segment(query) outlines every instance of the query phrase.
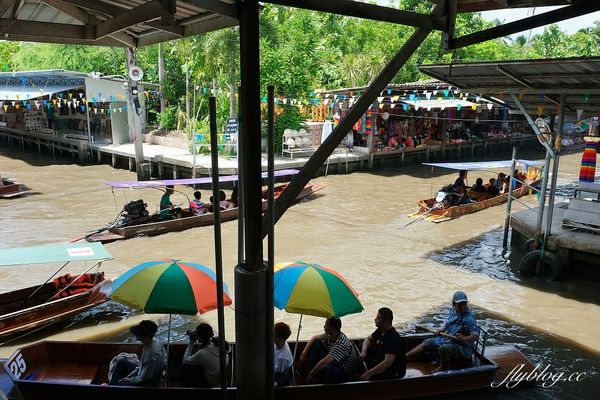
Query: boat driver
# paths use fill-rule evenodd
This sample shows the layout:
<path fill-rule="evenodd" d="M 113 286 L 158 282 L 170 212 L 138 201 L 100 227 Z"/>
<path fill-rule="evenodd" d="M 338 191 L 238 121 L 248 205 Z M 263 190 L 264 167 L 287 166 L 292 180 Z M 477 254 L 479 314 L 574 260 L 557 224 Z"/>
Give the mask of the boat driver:
<path fill-rule="evenodd" d="M 166 190 L 162 197 L 160 201 L 160 215 L 161 219 L 166 219 L 180 218 L 182 210 L 180 207 L 176 207 L 171 203 L 170 197 L 174 192 L 174 185 L 167 185 Z"/>
<path fill-rule="evenodd" d="M 475 319 L 468 306 L 468 302 L 467 295 L 462 291 L 456 291 L 453 296 L 452 301 L 452 306 L 447 320 L 443 328 L 436 332 L 436 336 L 425 340 L 407 353 L 406 354 L 406 361 L 418 360 L 428 352 L 434 356 L 439 356 L 440 362 L 440 366 L 432 371 L 432 373 L 454 369 L 461 368 L 468 364 L 472 357 L 474 350 L 474 343 L 479 339 L 479 327 Z"/>

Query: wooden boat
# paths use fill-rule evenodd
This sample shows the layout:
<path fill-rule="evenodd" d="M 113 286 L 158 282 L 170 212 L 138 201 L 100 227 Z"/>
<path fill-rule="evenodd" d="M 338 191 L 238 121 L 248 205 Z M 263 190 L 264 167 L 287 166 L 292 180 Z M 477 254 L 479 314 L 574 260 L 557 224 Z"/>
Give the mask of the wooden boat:
<path fill-rule="evenodd" d="M 24 398 L 31 400 L 54 398 L 68 398 L 126 400 L 144 396 L 159 400 L 175 399 L 182 400 L 201 398 L 205 400 L 218 399 L 235 399 L 237 394 L 233 362 L 229 364 L 228 381 L 230 385 L 225 396 L 218 388 L 183 388 L 178 373 L 186 344 L 170 344 L 167 378 L 165 386 L 150 388 L 101 385 L 108 380 L 108 366 L 112 357 L 122 352 L 141 352 L 141 344 L 122 343 L 40 342 L 17 350 L 4 365 L 5 371 Z M 522 372 L 532 371 L 534 366 L 522 353 L 510 346 L 487 346 L 484 355 L 476 354 L 472 365 L 459 370 L 431 373 L 435 366 L 429 361 L 408 362 L 405 378 L 380 381 L 361 381 L 338 384 L 301 384 L 297 380 L 296 385 L 274 388 L 275 399 L 295 400 L 340 398 L 345 399 L 365 399 L 392 400 L 453 393 L 481 389 L 489 389 L 492 383 L 500 384 L 516 366 L 523 365 Z M 409 350 L 431 335 L 416 334 L 405 336 L 405 348 Z M 235 361 L 235 344 L 230 358 Z M 355 344 L 360 345 L 363 340 L 355 340 Z M 306 343 L 300 343 L 300 351 Z"/>
<path fill-rule="evenodd" d="M 100 272 L 87 274 L 93 284 L 89 284 L 84 288 L 71 285 L 65 290 L 66 285 L 58 288 L 51 282 L 14 291 L 0 294 L 0 342 L 1 342 L 31 330 L 36 329 L 67 319 L 108 300 L 107 296 L 101 289 L 109 282 L 104 279 L 104 274 Z M 0 266 L 6 266 L 10 265 L 61 262 L 67 265 L 70 261 L 91 260 L 104 260 L 112 258 L 100 244 L 85 244 L 35 246 L 23 248 L 0 249 Z M 92 267 L 99 266 L 98 262 Z"/>
<path fill-rule="evenodd" d="M 23 195 L 29 192 L 29 188 L 22 184 L 14 182 L 8 179 L 2 178 L 2 183 L 4 184 L 0 188 L 0 198 L 12 198 Z"/>
<path fill-rule="evenodd" d="M 132 238 L 139 236 L 153 236 L 171 232 L 181 231 L 192 228 L 211 225 L 214 225 L 214 215 L 210 213 L 198 216 L 194 216 L 188 209 L 184 209 L 182 213 L 182 218 L 167 220 L 162 220 L 158 214 L 153 216 L 143 223 L 123 226 L 109 227 L 106 231 L 88 236 L 85 239 L 91 242 L 107 242 Z M 302 190 L 296 198 L 297 202 L 311 195 L 325 187 L 327 185 L 320 183 L 309 183 Z M 222 222 L 234 220 L 238 218 L 238 208 L 234 208 L 220 211 L 220 217 Z M 263 199 L 263 211 L 266 211 L 267 203 L 268 192 L 265 190 L 262 195 Z M 287 185 L 284 184 L 275 187 L 275 199 Z"/>
<path fill-rule="evenodd" d="M 486 193 L 479 193 L 470 191 L 466 194 L 476 202 L 447 207 L 437 202 L 435 198 L 431 198 L 417 201 L 418 211 L 410 215 L 411 218 L 423 218 L 436 223 L 446 221 L 483 210 L 490 207 L 505 203 L 508 199 L 508 193 L 497 195 L 490 195 Z M 459 170 L 486 170 L 492 168 L 510 167 L 511 160 L 506 161 L 481 162 L 463 163 L 443 163 L 435 164 L 427 163 L 424 165 L 428 165 Z M 517 188 L 512 191 L 512 196 L 518 198 L 530 193 L 532 187 L 538 186 L 541 181 L 538 177 L 540 172 L 536 170 L 533 174 L 530 172 L 531 179 L 526 180 L 525 185 Z M 526 160 L 516 160 L 531 168 L 540 164 L 539 163 Z"/>

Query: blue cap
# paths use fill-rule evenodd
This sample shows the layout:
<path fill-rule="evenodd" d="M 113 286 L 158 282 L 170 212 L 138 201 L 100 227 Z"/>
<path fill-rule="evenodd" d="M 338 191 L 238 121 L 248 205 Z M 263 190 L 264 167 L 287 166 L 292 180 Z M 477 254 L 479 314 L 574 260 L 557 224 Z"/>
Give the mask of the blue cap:
<path fill-rule="evenodd" d="M 452 300 L 455 304 L 456 303 L 468 302 L 467 295 L 462 291 L 456 291 L 453 296 Z"/>

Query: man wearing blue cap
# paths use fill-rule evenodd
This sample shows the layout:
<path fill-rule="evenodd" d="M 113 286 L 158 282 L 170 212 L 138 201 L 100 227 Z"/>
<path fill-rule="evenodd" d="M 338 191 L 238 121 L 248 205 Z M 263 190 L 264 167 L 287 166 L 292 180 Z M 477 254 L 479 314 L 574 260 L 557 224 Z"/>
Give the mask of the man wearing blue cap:
<path fill-rule="evenodd" d="M 471 359 L 474 351 L 474 343 L 479 337 L 479 327 L 467 304 L 468 304 L 467 295 L 462 291 L 458 291 L 453 294 L 452 303 L 453 307 L 450 310 L 449 316 L 443 328 L 436 332 L 436 336 L 425 340 L 406 354 L 407 361 L 420 359 L 427 351 L 434 355 L 439 355 L 440 361 L 440 366 L 431 372 L 444 371 L 453 368 L 461 368 Z"/>

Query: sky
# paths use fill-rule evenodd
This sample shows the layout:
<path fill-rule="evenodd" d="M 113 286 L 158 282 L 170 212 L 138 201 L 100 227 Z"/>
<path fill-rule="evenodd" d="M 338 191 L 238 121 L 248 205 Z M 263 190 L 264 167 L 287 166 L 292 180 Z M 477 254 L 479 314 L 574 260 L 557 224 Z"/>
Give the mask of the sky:
<path fill-rule="evenodd" d="M 482 17 L 490 21 L 497 19 L 506 22 L 510 22 L 533 15 L 537 15 L 544 12 L 559 8 L 561 7 L 539 7 L 535 8 L 526 8 L 510 9 L 482 12 Z M 582 28 L 594 26 L 594 21 L 600 21 L 600 11 L 586 15 L 559 22 L 558 24 L 561 30 L 569 34 L 573 34 Z M 398 5 L 398 0 L 374 0 L 380 5 L 386 6 L 391 4 Z M 541 27 L 532 30 L 531 34 L 533 35 L 542 33 L 545 27 Z M 528 35 L 529 31 L 514 34 L 514 36 L 524 35 Z M 358 0 L 364 2 L 370 2 L 373 0 Z"/>
<path fill-rule="evenodd" d="M 560 7 L 539 7 L 537 8 L 524 8 L 481 12 L 482 17 L 488 20 L 498 19 L 505 22 L 510 22 L 533 15 L 537 15 Z M 580 29 L 593 26 L 595 21 L 600 21 L 600 12 L 596 12 L 587 15 L 558 22 L 560 29 L 568 34 L 572 34 L 576 32 Z M 532 35 L 543 33 L 544 27 L 540 27 L 532 30 Z M 529 34 L 529 31 L 525 31 L 515 35 L 524 35 Z"/>

